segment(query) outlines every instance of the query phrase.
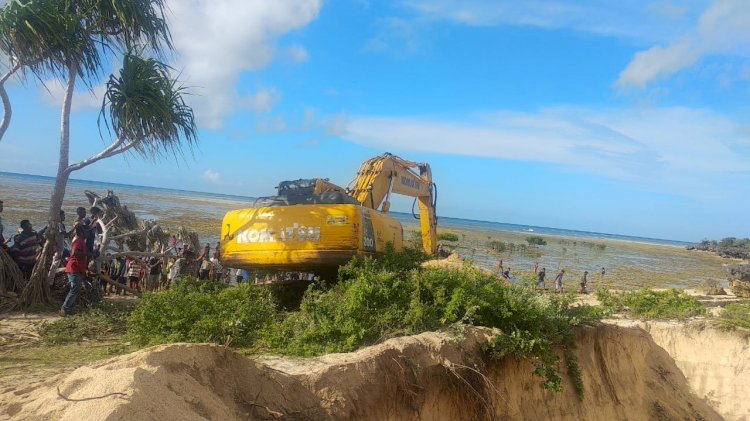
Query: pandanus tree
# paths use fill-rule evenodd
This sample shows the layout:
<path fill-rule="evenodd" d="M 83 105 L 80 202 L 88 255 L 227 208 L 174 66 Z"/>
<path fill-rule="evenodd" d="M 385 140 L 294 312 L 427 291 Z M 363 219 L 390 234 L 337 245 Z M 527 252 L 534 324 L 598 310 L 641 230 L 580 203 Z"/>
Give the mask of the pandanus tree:
<path fill-rule="evenodd" d="M 49 302 L 47 274 L 54 253 L 59 246 L 59 215 L 70 174 L 103 159 L 127 152 L 138 154 L 150 159 L 179 154 L 184 146 L 191 147 L 196 140 L 196 128 L 192 110 L 184 101 L 184 91 L 167 66 L 157 59 L 173 49 L 164 15 L 164 0 L 11 0 L 0 16 L 0 49 L 20 67 L 16 71 L 45 80 L 50 77 L 60 80 L 66 88 L 61 108 L 58 170 L 50 201 L 48 220 L 47 240 L 20 300 L 21 305 L 27 306 Z M 100 80 L 105 66 L 118 57 L 122 58 L 122 69 L 109 77 L 99 117 L 100 133 L 110 135 L 101 151 L 71 165 L 69 156 L 71 104 L 77 83 L 91 88 Z"/>

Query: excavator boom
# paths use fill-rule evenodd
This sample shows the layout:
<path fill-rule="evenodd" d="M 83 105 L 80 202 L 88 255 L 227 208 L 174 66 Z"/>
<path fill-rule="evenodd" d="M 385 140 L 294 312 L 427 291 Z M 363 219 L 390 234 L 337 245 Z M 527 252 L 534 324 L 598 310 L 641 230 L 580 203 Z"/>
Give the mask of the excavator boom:
<path fill-rule="evenodd" d="M 426 163 L 418 163 L 402 159 L 389 153 L 368 160 L 361 166 L 355 179 L 349 183 L 350 193 L 361 205 L 386 213 L 390 210 L 389 194 L 394 193 L 414 197 L 419 201 L 419 208 L 423 247 L 427 253 L 434 254 L 437 250 L 437 224 L 435 196 L 435 186 L 433 182 L 430 166 Z"/>

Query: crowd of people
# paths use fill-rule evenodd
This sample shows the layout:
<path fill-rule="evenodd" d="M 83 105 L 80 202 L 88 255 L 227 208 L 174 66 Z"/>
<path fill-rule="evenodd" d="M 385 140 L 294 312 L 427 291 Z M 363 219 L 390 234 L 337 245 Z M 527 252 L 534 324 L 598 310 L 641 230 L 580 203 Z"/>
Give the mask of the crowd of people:
<path fill-rule="evenodd" d="M 188 243 L 179 242 L 175 236 L 171 236 L 170 243 L 144 257 L 137 257 L 139 253 L 108 253 L 97 274 L 95 259 L 100 256 L 102 230 L 98 220 L 104 215 L 100 208 L 93 206 L 88 211 L 83 207 L 77 207 L 75 224 L 69 232 L 65 226 L 65 212 L 61 210 L 57 250 L 52 266 L 54 272 L 58 268 L 65 273 L 70 288 L 61 309 L 61 314 L 67 315 L 73 312 L 78 297 L 85 281 L 89 281 L 98 295 L 127 294 L 126 290 L 133 292 L 149 291 L 153 292 L 165 289 L 174 283 L 178 283 L 181 276 L 197 277 L 202 280 L 231 283 L 241 283 L 251 278 L 247 271 L 227 268 L 223 268 L 220 262 L 220 246 L 217 242 L 212 254 L 210 244 L 206 244 L 201 254 L 194 252 Z M 28 219 L 21 220 L 16 234 L 7 236 L 2 216 L 4 202 L 0 200 L 0 246 L 10 255 L 25 277 L 29 279 L 47 238 L 45 228 L 36 232 Z"/>
<path fill-rule="evenodd" d="M 541 269 L 536 261 L 533 265 L 533 270 L 537 281 L 536 284 L 536 289 L 540 291 L 547 291 L 546 280 L 546 268 L 541 266 Z M 566 272 L 565 269 L 560 269 L 553 281 L 555 293 L 563 293 L 565 289 L 563 281 Z M 583 273 L 579 283 L 580 288 L 577 292 L 584 294 L 589 294 L 588 281 L 588 277 L 589 273 L 586 269 Z M 498 268 L 500 273 L 503 278 L 510 282 L 512 279 L 510 267 L 505 267 L 502 258 L 499 259 Z M 603 266 L 601 269 L 601 277 L 604 278 L 606 274 L 606 270 Z"/>

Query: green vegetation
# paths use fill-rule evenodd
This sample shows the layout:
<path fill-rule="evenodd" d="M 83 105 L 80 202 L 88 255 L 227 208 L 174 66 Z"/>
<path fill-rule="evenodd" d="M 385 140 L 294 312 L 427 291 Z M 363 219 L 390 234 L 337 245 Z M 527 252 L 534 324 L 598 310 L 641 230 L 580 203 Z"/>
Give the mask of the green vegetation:
<path fill-rule="evenodd" d="M 449 232 L 443 232 L 438 234 L 438 239 L 444 241 L 449 241 L 454 242 L 459 240 L 459 238 L 457 234 Z"/>
<path fill-rule="evenodd" d="M 734 237 L 727 237 L 717 242 L 716 240 L 704 240 L 694 247 L 689 247 L 689 249 L 694 248 L 698 250 L 715 252 L 724 257 L 742 258 L 746 259 L 750 258 L 750 238 L 739 239 Z"/>
<path fill-rule="evenodd" d="M 190 281 L 183 278 L 179 285 L 164 292 L 144 295 L 129 320 L 127 338 L 137 345 L 141 346 L 175 342 L 213 342 L 223 344 L 230 344 L 240 347 L 249 347 L 257 344 L 267 330 L 275 325 L 277 316 L 274 301 L 269 290 L 255 287 L 245 284 L 232 288 L 209 282 Z"/>
<path fill-rule="evenodd" d="M 652 319 L 678 319 L 682 320 L 692 317 L 706 314 L 706 308 L 693 297 L 681 290 L 673 289 L 662 291 L 657 291 L 646 289 L 623 292 L 614 292 L 603 289 L 599 289 L 596 294 L 603 307 L 611 312 L 625 312 L 639 318 Z"/>
<path fill-rule="evenodd" d="M 507 253 L 514 254 L 516 253 L 535 258 L 541 257 L 541 253 L 537 247 L 533 246 L 529 246 L 526 244 L 520 244 L 516 243 L 493 240 L 487 245 L 490 249 L 499 253 Z"/>
<path fill-rule="evenodd" d="M 728 304 L 721 313 L 719 317 L 719 322 L 721 326 L 730 329 L 734 329 L 738 328 L 750 330 L 750 301 L 743 301 L 743 302 Z"/>
<path fill-rule="evenodd" d="M 528 244 L 533 246 L 534 245 L 541 246 L 548 245 L 546 241 L 543 237 L 534 235 L 536 236 L 530 236 L 526 237 L 526 240 Z"/>
<path fill-rule="evenodd" d="M 46 325 L 40 329 L 40 336 L 45 344 L 63 344 L 91 340 L 111 338 L 126 332 L 127 320 L 135 305 L 134 303 L 126 303 L 110 301 L 101 301 L 88 310 L 77 315 L 63 318 Z"/>
<path fill-rule="evenodd" d="M 419 250 L 391 251 L 376 259 L 357 257 L 340 269 L 338 283 L 310 286 L 297 312 L 280 312 L 270 291 L 264 287 L 208 288 L 198 282 L 184 280 L 176 289 L 156 294 L 146 294 L 130 319 L 127 338 L 137 344 L 144 345 L 181 341 L 226 343 L 250 351 L 264 349 L 286 355 L 311 356 L 334 352 L 347 352 L 396 336 L 437 330 L 462 324 L 499 328 L 502 332 L 486 350 L 492 357 L 499 358 L 509 355 L 530 360 L 544 387 L 559 390 L 561 386 L 560 359 L 556 350 L 569 351 L 574 348 L 574 326 L 595 321 L 600 317 L 590 306 L 571 307 L 571 297 L 538 296 L 529 288 L 507 285 L 495 277 L 473 269 L 422 269 L 419 264 L 427 258 Z M 571 352 L 565 352 L 565 366 L 576 385 L 580 385 L 580 374 Z"/>

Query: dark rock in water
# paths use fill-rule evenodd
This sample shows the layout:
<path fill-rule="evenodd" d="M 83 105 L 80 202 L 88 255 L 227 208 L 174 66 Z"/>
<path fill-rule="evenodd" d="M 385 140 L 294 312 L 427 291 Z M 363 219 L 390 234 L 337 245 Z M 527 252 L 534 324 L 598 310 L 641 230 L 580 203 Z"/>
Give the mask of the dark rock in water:
<path fill-rule="evenodd" d="M 750 282 L 746 281 L 734 280 L 729 282 L 729 287 L 732 292 L 738 297 L 746 298 L 750 298 Z"/>
<path fill-rule="evenodd" d="M 703 282 L 698 286 L 696 288 L 697 291 L 704 295 L 726 295 L 726 292 L 719 281 L 710 279 Z"/>
<path fill-rule="evenodd" d="M 739 280 L 745 282 L 750 282 L 750 264 L 739 264 L 737 265 L 731 265 L 726 268 L 728 272 L 731 280 Z"/>

